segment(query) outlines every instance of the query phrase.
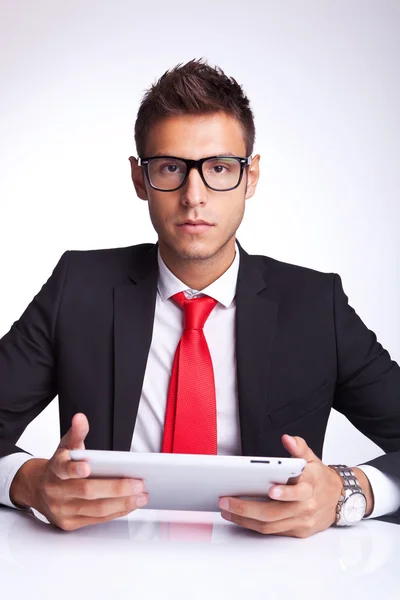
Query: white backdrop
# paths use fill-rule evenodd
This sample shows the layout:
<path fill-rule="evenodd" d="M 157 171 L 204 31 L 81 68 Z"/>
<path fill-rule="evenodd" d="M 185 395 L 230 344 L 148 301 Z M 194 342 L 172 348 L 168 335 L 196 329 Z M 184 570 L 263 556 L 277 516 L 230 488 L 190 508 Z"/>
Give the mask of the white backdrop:
<path fill-rule="evenodd" d="M 256 153 L 261 153 L 261 176 L 256 196 L 249 200 L 238 238 L 248 252 L 265 254 L 284 261 L 340 274 L 351 304 L 397 362 L 400 356 L 399 192 L 400 138 L 400 2 L 387 0 L 281 0 L 245 3 L 241 0 L 225 0 L 191 3 L 177 0 L 140 2 L 132 0 L 0 0 L 0 287 L 0 336 L 4 335 L 39 290 L 65 250 L 116 247 L 157 240 L 148 216 L 147 204 L 136 198 L 130 179 L 128 156 L 135 153 L 132 128 L 143 91 L 165 71 L 178 63 L 203 56 L 237 79 L 250 97 L 256 120 Z M 356 464 L 380 454 L 380 449 L 355 430 L 344 418 L 333 412 L 329 424 L 324 455 L 325 461 Z M 57 399 L 24 431 L 19 445 L 39 456 L 50 457 L 59 441 Z"/>

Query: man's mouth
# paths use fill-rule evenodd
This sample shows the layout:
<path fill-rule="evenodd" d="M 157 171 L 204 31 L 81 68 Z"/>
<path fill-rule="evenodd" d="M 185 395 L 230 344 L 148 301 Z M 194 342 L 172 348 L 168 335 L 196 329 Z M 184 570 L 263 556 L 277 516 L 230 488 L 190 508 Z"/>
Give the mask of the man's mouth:
<path fill-rule="evenodd" d="M 196 226 L 201 225 L 206 225 L 211 226 L 211 223 L 207 222 L 203 220 L 190 220 L 190 219 L 178 224 L 181 225 L 192 225 Z"/>
<path fill-rule="evenodd" d="M 179 224 L 178 227 L 183 231 L 187 233 L 201 233 L 209 230 L 213 225 L 203 220 L 188 220 Z"/>

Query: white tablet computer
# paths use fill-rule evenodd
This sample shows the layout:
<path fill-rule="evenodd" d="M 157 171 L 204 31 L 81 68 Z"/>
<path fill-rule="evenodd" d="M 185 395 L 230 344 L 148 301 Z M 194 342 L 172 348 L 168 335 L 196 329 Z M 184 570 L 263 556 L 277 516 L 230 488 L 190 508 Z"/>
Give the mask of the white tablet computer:
<path fill-rule="evenodd" d="M 261 500 L 268 500 L 267 492 L 273 484 L 294 483 L 306 465 L 305 459 L 214 455 L 200 455 L 157 453 L 143 453 L 116 451 L 88 450 L 70 450 L 71 459 L 76 461 L 84 460 L 89 463 L 91 470 L 89 477 L 100 478 L 135 478 L 143 480 L 150 502 L 143 508 L 158 509 L 207 511 L 219 511 L 218 501 L 221 496 L 237 496 Z"/>

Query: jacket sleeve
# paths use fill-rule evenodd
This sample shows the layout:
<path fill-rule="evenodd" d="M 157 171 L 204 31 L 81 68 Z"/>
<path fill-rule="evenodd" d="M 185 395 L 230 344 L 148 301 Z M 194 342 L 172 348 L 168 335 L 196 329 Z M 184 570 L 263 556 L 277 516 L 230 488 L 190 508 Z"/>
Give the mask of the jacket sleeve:
<path fill-rule="evenodd" d="M 381 448 L 386 453 L 366 463 L 378 469 L 392 478 L 400 484 L 400 368 L 378 341 L 375 334 L 367 328 L 348 302 L 348 298 L 343 290 L 341 277 L 334 275 L 334 316 L 337 358 L 337 379 L 333 407 L 348 418 L 353 425 Z M 380 517 L 384 521 L 400 523 L 400 509 L 393 514 Z"/>
<path fill-rule="evenodd" d="M 68 250 L 61 257 L 50 277 L 28 306 L 18 321 L 14 322 L 10 330 L 0 340 L 0 458 L 23 450 L 15 445 L 29 423 L 54 399 L 58 392 L 56 369 L 56 358 L 54 348 L 54 336 L 58 313 L 67 273 L 68 261 Z"/>

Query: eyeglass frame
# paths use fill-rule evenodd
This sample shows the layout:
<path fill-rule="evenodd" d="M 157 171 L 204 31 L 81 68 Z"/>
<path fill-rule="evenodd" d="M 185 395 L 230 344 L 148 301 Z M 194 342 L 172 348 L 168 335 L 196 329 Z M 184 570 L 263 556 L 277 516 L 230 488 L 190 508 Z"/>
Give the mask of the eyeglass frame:
<path fill-rule="evenodd" d="M 212 156 L 196 160 L 167 155 L 142 158 L 138 156 L 138 165 L 144 169 L 148 182 L 151 188 L 162 192 L 171 192 L 176 191 L 185 185 L 189 176 L 191 169 L 195 168 L 198 172 L 205 186 L 211 190 L 220 192 L 231 191 L 237 188 L 241 183 L 243 176 L 244 168 L 251 165 L 252 159 L 251 155 L 247 157 L 243 157 L 230 155 L 222 155 Z M 206 181 L 202 171 L 203 162 L 213 159 L 225 159 L 223 158 L 236 159 L 239 161 L 241 168 L 238 183 L 233 187 L 221 190 L 211 187 Z M 186 166 L 186 173 L 183 181 L 179 186 L 170 190 L 161 189 L 156 187 L 151 183 L 148 169 L 149 161 L 153 159 L 165 159 L 168 158 L 184 162 Z"/>

